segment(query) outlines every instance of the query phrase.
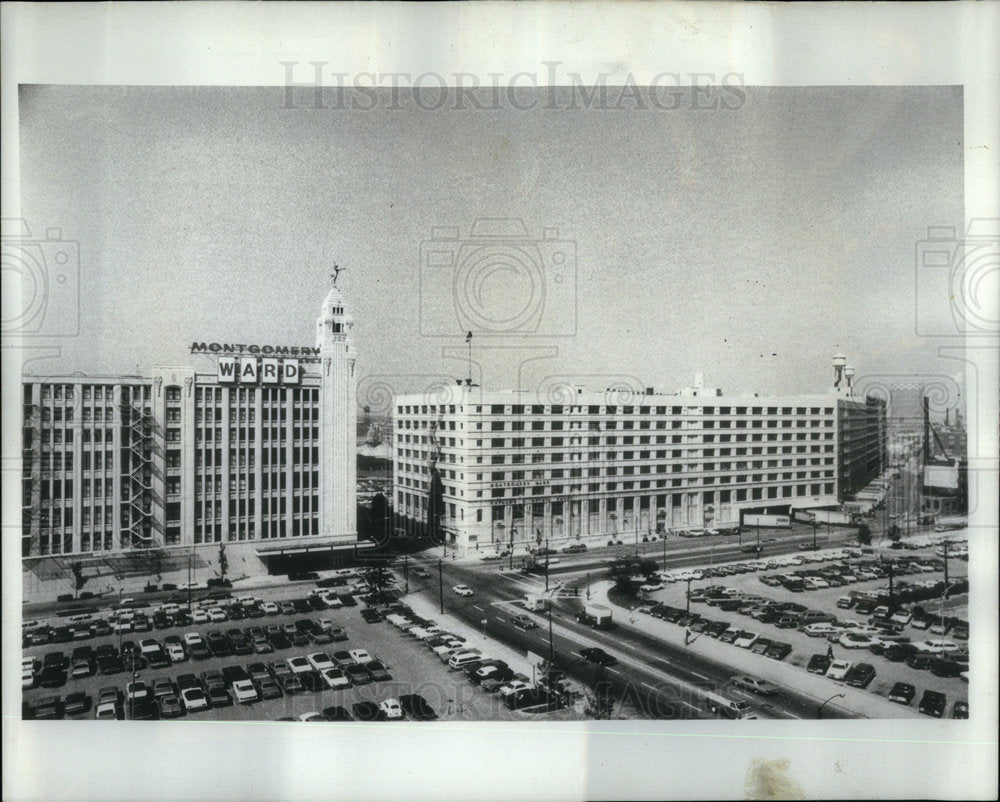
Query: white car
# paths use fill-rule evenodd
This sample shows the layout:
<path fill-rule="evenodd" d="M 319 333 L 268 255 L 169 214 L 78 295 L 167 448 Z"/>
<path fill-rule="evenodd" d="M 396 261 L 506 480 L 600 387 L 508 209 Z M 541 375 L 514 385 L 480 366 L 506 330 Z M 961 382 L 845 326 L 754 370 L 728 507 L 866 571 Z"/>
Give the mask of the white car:
<path fill-rule="evenodd" d="M 140 653 L 143 655 L 154 653 L 160 650 L 160 644 L 154 639 L 144 639 L 139 642 Z"/>
<path fill-rule="evenodd" d="M 259 697 L 256 688 L 251 680 L 238 680 L 232 684 L 232 689 L 234 696 L 239 703 L 244 704 L 250 703 L 258 701 Z"/>
<path fill-rule="evenodd" d="M 830 665 L 827 671 L 826 676 L 831 679 L 836 680 L 844 680 L 854 664 L 850 661 L 842 660 L 834 660 Z"/>
<path fill-rule="evenodd" d="M 891 616 L 889 620 L 893 623 L 904 625 L 909 624 L 912 619 L 912 613 L 906 610 L 899 610 Z"/>
<path fill-rule="evenodd" d="M 839 644 L 845 648 L 852 649 L 860 649 L 869 648 L 876 640 L 877 636 L 859 633 L 853 631 L 844 633 L 838 640 Z"/>
<path fill-rule="evenodd" d="M 276 603 L 272 602 L 265 602 L 260 605 L 262 611 L 267 615 L 274 615 L 279 613 L 280 609 Z"/>
<path fill-rule="evenodd" d="M 331 591 L 321 596 L 322 599 L 330 609 L 338 609 L 343 607 L 343 603 L 335 593 Z"/>
<path fill-rule="evenodd" d="M 328 669 L 335 668 L 335 664 L 327 654 L 322 652 L 309 654 L 306 659 L 313 669 L 319 672 L 322 672 Z"/>
<path fill-rule="evenodd" d="M 200 688 L 186 688 L 180 694 L 182 703 L 185 709 L 189 713 L 204 710 L 209 708 L 209 703 L 204 691 Z"/>
<path fill-rule="evenodd" d="M 499 692 L 502 698 L 521 691 L 530 689 L 532 686 L 524 681 L 518 680 L 514 680 L 500 687 Z"/>
<path fill-rule="evenodd" d="M 350 655 L 358 665 L 364 665 L 374 661 L 375 659 L 366 649 L 356 649 L 349 652 Z"/>
<path fill-rule="evenodd" d="M 191 616 L 192 622 L 197 624 L 204 623 L 209 623 L 211 619 L 207 611 L 200 609 L 192 610 Z"/>
<path fill-rule="evenodd" d="M 184 634 L 183 638 L 185 645 L 189 648 L 194 645 L 203 643 L 203 640 L 199 632 L 190 632 Z"/>
<path fill-rule="evenodd" d="M 209 618 L 213 622 L 224 622 L 228 620 L 228 616 L 226 612 L 220 608 L 213 608 L 208 611 Z"/>
<path fill-rule="evenodd" d="M 734 645 L 740 647 L 750 649 L 759 637 L 757 633 L 742 630 L 734 642 Z"/>
<path fill-rule="evenodd" d="M 453 592 L 457 595 L 465 597 L 469 597 L 474 595 L 474 591 L 466 585 L 460 584 L 453 587 Z"/>
<path fill-rule="evenodd" d="M 389 698 L 379 704 L 379 708 L 385 716 L 387 720 L 399 719 L 403 718 L 403 711 L 397 699 L 393 698 Z"/>
<path fill-rule="evenodd" d="M 931 639 L 915 643 L 914 646 L 919 652 L 926 654 L 943 654 L 947 652 L 957 650 L 958 646 L 954 641 L 942 639 Z"/>
<path fill-rule="evenodd" d="M 187 656 L 182 646 L 176 643 L 171 643 L 166 645 L 166 653 L 172 663 L 178 663 L 186 660 Z"/>
<path fill-rule="evenodd" d="M 299 722 L 306 722 L 310 723 L 323 722 L 324 720 L 323 716 L 319 713 L 315 711 L 303 713 L 297 717 Z"/>
<path fill-rule="evenodd" d="M 108 701 L 98 704 L 95 713 L 95 719 L 99 720 L 112 719 L 117 719 L 118 715 L 118 711 L 116 703 Z"/>
<path fill-rule="evenodd" d="M 309 662 L 305 657 L 297 656 L 299 657 L 287 658 L 286 663 L 293 674 L 304 673 L 313 669 Z"/>
<path fill-rule="evenodd" d="M 329 668 L 320 672 L 328 688 L 335 689 L 347 688 L 351 686 L 351 682 L 344 672 L 338 668 Z"/>
<path fill-rule="evenodd" d="M 801 631 L 809 637 L 824 637 L 841 632 L 841 629 L 827 622 L 817 622 L 805 626 Z"/>

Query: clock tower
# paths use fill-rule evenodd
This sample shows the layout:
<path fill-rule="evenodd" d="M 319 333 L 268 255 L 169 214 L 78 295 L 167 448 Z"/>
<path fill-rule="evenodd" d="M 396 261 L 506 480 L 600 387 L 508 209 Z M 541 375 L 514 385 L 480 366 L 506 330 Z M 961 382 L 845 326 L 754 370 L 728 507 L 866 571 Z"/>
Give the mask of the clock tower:
<path fill-rule="evenodd" d="M 320 469 L 319 474 L 320 496 L 320 535 L 341 542 L 357 541 L 356 462 L 356 401 L 355 352 L 352 333 L 354 322 L 349 313 L 342 293 L 335 281 L 324 301 L 317 323 L 316 344 L 320 351 Z"/>

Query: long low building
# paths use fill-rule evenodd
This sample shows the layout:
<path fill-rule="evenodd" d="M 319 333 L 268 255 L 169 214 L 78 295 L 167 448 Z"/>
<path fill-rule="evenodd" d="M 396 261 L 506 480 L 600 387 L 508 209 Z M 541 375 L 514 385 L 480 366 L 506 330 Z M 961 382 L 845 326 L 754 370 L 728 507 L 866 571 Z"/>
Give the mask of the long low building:
<path fill-rule="evenodd" d="M 148 376 L 90 376 L 78 374 L 23 378 L 23 488 L 22 555 L 27 565 L 56 576 L 67 562 L 78 562 L 97 575 L 108 560 L 130 558 L 139 573 L 145 567 L 185 565 L 187 551 L 197 553 L 199 566 L 213 560 L 224 543 L 233 573 L 250 574 L 293 564 L 283 556 L 352 550 L 357 543 L 356 500 L 356 408 L 352 319 L 336 286 L 323 301 L 314 348 L 194 343 L 191 352 L 215 363 L 212 372 L 191 367 L 155 367 Z"/>
<path fill-rule="evenodd" d="M 398 528 L 443 538 L 461 553 L 589 541 L 596 542 L 657 536 L 674 529 L 739 525 L 745 513 L 786 514 L 793 509 L 835 507 L 880 475 L 886 464 L 885 402 L 875 398 L 855 399 L 840 356 L 835 385 L 827 394 L 780 397 L 735 397 L 698 387 L 670 395 L 643 394 L 620 403 L 613 393 L 578 392 L 564 403 L 541 402 L 528 393 L 500 392 L 456 386 L 454 400 L 401 395 L 394 400 L 394 504 Z"/>

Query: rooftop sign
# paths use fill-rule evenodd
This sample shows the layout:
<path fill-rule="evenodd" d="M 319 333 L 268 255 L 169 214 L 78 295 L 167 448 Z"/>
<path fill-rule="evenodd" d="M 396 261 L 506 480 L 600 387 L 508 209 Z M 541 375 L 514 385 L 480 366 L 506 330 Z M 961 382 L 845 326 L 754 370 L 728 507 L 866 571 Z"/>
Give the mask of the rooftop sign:
<path fill-rule="evenodd" d="M 195 354 L 249 355 L 256 356 L 295 357 L 308 360 L 318 360 L 322 351 L 319 347 L 305 346 L 288 346 L 222 343 L 213 343 L 195 342 L 191 344 L 190 353 Z"/>

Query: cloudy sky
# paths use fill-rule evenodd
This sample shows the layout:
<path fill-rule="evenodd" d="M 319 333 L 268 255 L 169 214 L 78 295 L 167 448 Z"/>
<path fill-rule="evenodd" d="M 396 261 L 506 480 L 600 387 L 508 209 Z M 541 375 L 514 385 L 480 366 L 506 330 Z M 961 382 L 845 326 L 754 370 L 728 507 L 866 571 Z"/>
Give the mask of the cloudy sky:
<path fill-rule="evenodd" d="M 464 376 L 466 366 L 443 351 L 465 354 L 464 332 L 472 327 L 477 376 L 488 386 L 509 387 L 518 379 L 529 389 L 555 377 L 599 389 L 621 380 L 670 389 L 690 384 L 696 370 L 728 392 L 798 393 L 823 391 L 830 382 L 830 357 L 842 350 L 862 377 L 955 374 L 958 365 L 935 356 L 939 341 L 916 335 L 917 310 L 937 328 L 947 323 L 942 303 L 929 308 L 913 257 L 929 226 L 963 226 L 962 93 L 955 87 L 747 89 L 735 108 L 616 109 L 612 108 L 456 109 L 395 108 L 382 97 L 372 110 L 316 109 L 309 90 L 297 95 L 297 109 L 283 108 L 284 90 L 275 88 L 23 87 L 21 90 L 22 214 L 37 240 L 51 227 L 79 243 L 79 334 L 60 341 L 61 355 L 44 369 L 118 373 L 159 364 L 191 364 L 191 341 L 312 344 L 315 320 L 334 261 L 348 269 L 339 280 L 354 308 L 360 377 L 410 391 L 433 375 Z M 520 218 L 527 233 L 496 240 L 469 239 L 476 218 Z M 72 303 L 63 312 L 54 299 L 43 325 L 74 332 Z M 458 227 L 458 239 L 433 240 L 433 227 Z"/>

